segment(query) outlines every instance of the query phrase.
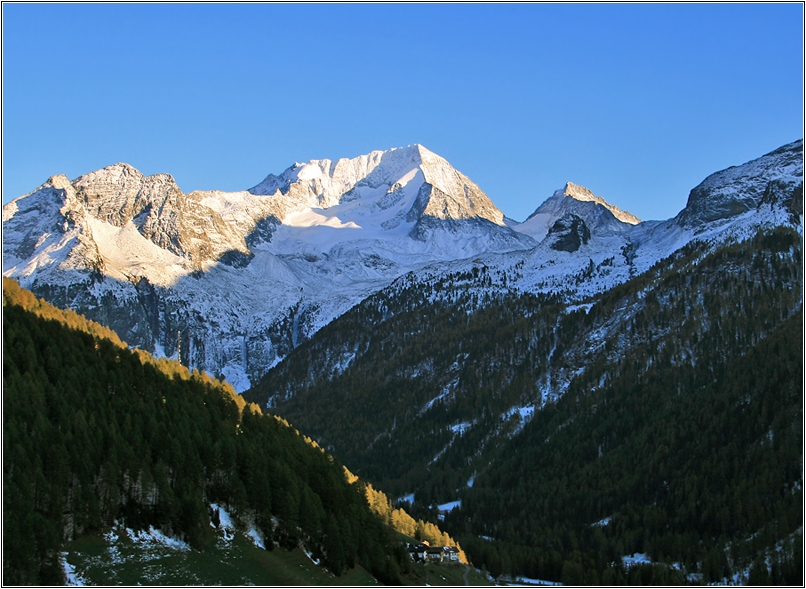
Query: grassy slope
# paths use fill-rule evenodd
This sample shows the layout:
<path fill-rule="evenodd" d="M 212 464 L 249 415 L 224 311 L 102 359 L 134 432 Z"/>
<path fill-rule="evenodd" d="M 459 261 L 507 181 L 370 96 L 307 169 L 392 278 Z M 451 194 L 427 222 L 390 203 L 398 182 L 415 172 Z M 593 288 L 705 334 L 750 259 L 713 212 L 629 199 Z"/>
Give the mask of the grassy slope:
<path fill-rule="evenodd" d="M 241 585 L 274 586 L 298 585 L 307 586 L 329 585 L 340 586 L 360 586 L 379 585 L 378 581 L 359 565 L 337 577 L 322 567 L 317 565 L 299 548 L 289 551 L 279 548 L 269 551 L 258 548 L 242 535 L 236 534 L 232 541 L 226 543 L 220 535 L 214 545 L 204 552 L 178 550 L 153 544 L 145 545 L 131 541 L 121 529 L 86 535 L 70 543 L 65 554 L 66 562 L 74 569 L 75 581 L 89 585 Z M 435 585 L 460 586 L 467 584 L 475 586 L 491 584 L 473 568 L 465 565 L 413 564 L 409 573 L 400 576 L 404 584 L 415 586 Z"/>
<path fill-rule="evenodd" d="M 109 536 L 93 534 L 79 538 L 69 544 L 66 560 L 74 569 L 80 583 L 96 585 L 310 585 L 375 585 L 379 583 L 360 565 L 336 577 L 310 560 L 300 548 L 290 551 L 278 548 L 272 551 L 261 550 L 238 533 L 230 543 L 221 538 L 205 552 L 177 550 L 162 546 L 136 544 L 124 536 L 110 543 Z"/>

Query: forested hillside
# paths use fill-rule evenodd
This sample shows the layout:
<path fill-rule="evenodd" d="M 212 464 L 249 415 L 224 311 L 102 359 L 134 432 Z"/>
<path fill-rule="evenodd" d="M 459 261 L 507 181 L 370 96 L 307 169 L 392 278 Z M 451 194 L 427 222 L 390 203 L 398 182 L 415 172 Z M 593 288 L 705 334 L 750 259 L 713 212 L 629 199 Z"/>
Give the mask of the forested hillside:
<path fill-rule="evenodd" d="M 437 515 L 431 506 L 461 499 L 461 506 L 443 516 L 449 531 L 460 538 L 472 561 L 496 574 L 510 573 L 574 583 L 708 581 L 728 579 L 791 581 L 800 569 L 802 525 L 802 238 L 795 229 L 765 229 L 749 240 L 718 245 L 696 240 L 641 275 L 594 298 L 568 306 L 558 295 L 532 296 L 493 287 L 485 267 L 435 282 L 407 280 L 363 302 L 296 350 L 245 397 L 266 403 L 343 457 L 358 472 L 397 498 L 413 492 L 415 513 Z M 621 568 L 621 557 L 635 553 L 671 566 Z"/>
<path fill-rule="evenodd" d="M 360 563 L 382 582 L 399 582 L 398 565 L 409 557 L 392 537 L 392 532 L 368 506 L 365 484 L 350 476 L 336 460 L 281 419 L 261 413 L 256 406 L 248 407 L 228 386 L 167 360 L 155 361 L 142 352 L 130 351 L 98 325 L 55 309 L 4 278 L 3 313 L 3 391 L 4 397 L 3 584 L 45 584 L 65 582 L 58 554 L 66 541 L 120 522 L 136 530 L 154 526 L 202 551 L 214 540 L 215 503 L 254 523 L 267 548 L 304 546 L 335 574 Z"/>
<path fill-rule="evenodd" d="M 394 497 L 416 490 L 420 501 L 449 500 L 438 488 L 453 489 L 463 485 L 472 473 L 464 459 L 491 436 L 505 435 L 518 425 L 500 417 L 512 407 L 523 404 L 524 388 L 535 383 L 531 374 L 546 370 L 557 323 L 564 309 L 559 296 L 520 294 L 490 288 L 489 270 L 479 266 L 472 273 L 454 274 L 433 284 L 407 280 L 364 301 L 301 346 L 243 397 L 287 416 L 294 415 L 323 444 L 356 467 L 359 475 L 379 484 Z M 450 462 L 452 456 L 460 456 L 463 465 L 455 472 Z M 439 459 L 439 468 L 429 467 Z"/>
<path fill-rule="evenodd" d="M 445 516 L 448 529 L 459 533 L 473 561 L 484 563 L 493 574 L 513 572 L 575 584 L 608 584 L 639 580 L 640 584 L 684 581 L 683 570 L 707 582 L 738 581 L 768 584 L 802 584 L 802 428 L 803 380 L 802 313 L 798 312 L 743 355 L 731 354 L 719 362 L 675 366 L 662 361 L 639 373 L 633 367 L 604 388 L 574 386 L 557 404 L 546 407 L 463 494 L 462 507 Z M 652 562 L 668 564 L 629 572 L 611 565 L 634 553 L 647 554 Z"/>

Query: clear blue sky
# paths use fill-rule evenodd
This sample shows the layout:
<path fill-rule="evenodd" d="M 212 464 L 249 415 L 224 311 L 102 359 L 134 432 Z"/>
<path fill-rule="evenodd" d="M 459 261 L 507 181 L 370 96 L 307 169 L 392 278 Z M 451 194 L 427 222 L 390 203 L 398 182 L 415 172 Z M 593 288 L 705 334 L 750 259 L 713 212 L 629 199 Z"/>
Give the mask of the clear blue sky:
<path fill-rule="evenodd" d="M 297 161 L 358 156 L 369 151 L 420 143 L 442 156 L 477 183 L 508 216 L 521 221 L 567 180 L 584 186 L 643 219 L 666 219 L 684 207 L 689 190 L 712 172 L 747 161 L 803 136 L 803 6 L 799 4 L 336 4 L 5 4 L 3 8 L 2 202 L 31 191 L 57 172 L 72 178 L 123 160 L 147 174 L 171 172 L 182 189 L 244 190 Z"/>

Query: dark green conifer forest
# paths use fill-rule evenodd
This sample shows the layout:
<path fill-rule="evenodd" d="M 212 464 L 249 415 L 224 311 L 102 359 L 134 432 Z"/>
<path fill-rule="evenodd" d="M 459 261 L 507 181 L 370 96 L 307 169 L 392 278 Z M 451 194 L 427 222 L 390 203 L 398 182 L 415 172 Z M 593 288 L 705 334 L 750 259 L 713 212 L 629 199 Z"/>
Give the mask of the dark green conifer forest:
<path fill-rule="evenodd" d="M 147 354 L 129 350 L 105 329 L 70 312 L 61 312 L 4 278 L 3 311 L 3 547 L 3 585 L 61 583 L 65 580 L 58 558 L 65 541 L 122 521 L 137 530 L 152 525 L 183 539 L 201 552 L 213 539 L 211 503 L 226 505 L 236 513 L 253 517 L 265 537 L 267 547 L 293 548 L 301 542 L 335 574 L 359 563 L 385 584 L 399 582 L 399 564 L 404 557 L 389 529 L 369 508 L 363 482 L 348 482 L 345 470 L 334 458 L 279 418 L 262 414 L 256 406 L 247 406 L 231 388 L 174 362 L 153 360 Z"/>
<path fill-rule="evenodd" d="M 511 571 L 572 584 L 608 584 L 639 580 L 643 584 L 665 584 L 686 581 L 672 566 L 655 566 L 629 572 L 609 565 L 624 555 L 647 552 L 656 563 L 681 563 L 687 571 L 699 572 L 705 582 L 719 582 L 747 569 L 766 584 L 801 584 L 802 574 L 802 314 L 798 312 L 744 355 L 711 365 L 673 367 L 663 363 L 639 375 L 631 370 L 598 392 L 575 387 L 558 403 L 541 411 L 514 442 L 464 496 L 463 510 L 448 515 L 447 528 L 459 535 L 472 559 L 485 563 L 493 574 Z M 480 536 L 494 537 L 496 541 L 479 540 Z"/>

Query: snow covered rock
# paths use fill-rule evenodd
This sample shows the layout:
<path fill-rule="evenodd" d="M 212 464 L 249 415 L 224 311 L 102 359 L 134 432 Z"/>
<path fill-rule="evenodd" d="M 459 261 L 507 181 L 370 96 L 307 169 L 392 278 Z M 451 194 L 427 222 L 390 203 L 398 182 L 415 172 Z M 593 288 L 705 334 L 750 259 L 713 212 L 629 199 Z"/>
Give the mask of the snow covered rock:
<path fill-rule="evenodd" d="M 526 221 L 512 227 L 517 231 L 531 236 L 538 241 L 544 239 L 555 222 L 567 214 L 574 214 L 583 220 L 590 230 L 597 234 L 616 234 L 628 232 L 632 226 L 641 223 L 637 217 L 610 204 L 601 197 L 595 195 L 587 188 L 568 182 L 563 189 L 558 190 L 535 210 Z"/>
<path fill-rule="evenodd" d="M 781 147 L 759 158 L 739 166 L 734 166 L 708 176 L 705 180 L 691 191 L 686 206 L 675 219 L 681 226 L 690 227 L 701 226 L 707 223 L 736 216 L 756 208 L 771 191 L 775 193 L 788 193 L 790 198 L 797 185 L 802 185 L 803 177 L 803 141 L 799 140 Z"/>
<path fill-rule="evenodd" d="M 116 164 L 71 180 L 56 175 L 32 193 L 19 197 L 3 208 L 4 273 L 55 304 L 73 308 L 115 329 L 125 341 L 156 353 L 181 358 L 184 363 L 227 378 L 242 391 L 304 339 L 361 300 L 406 273 L 433 263 L 450 262 L 492 251 L 505 252 L 533 248 L 536 241 L 505 226 L 502 213 L 474 183 L 439 156 L 417 145 L 337 161 L 317 160 L 292 166 L 278 176 L 270 175 L 253 189 L 235 192 L 203 191 L 183 193 L 169 174 L 146 176 L 128 164 Z"/>

